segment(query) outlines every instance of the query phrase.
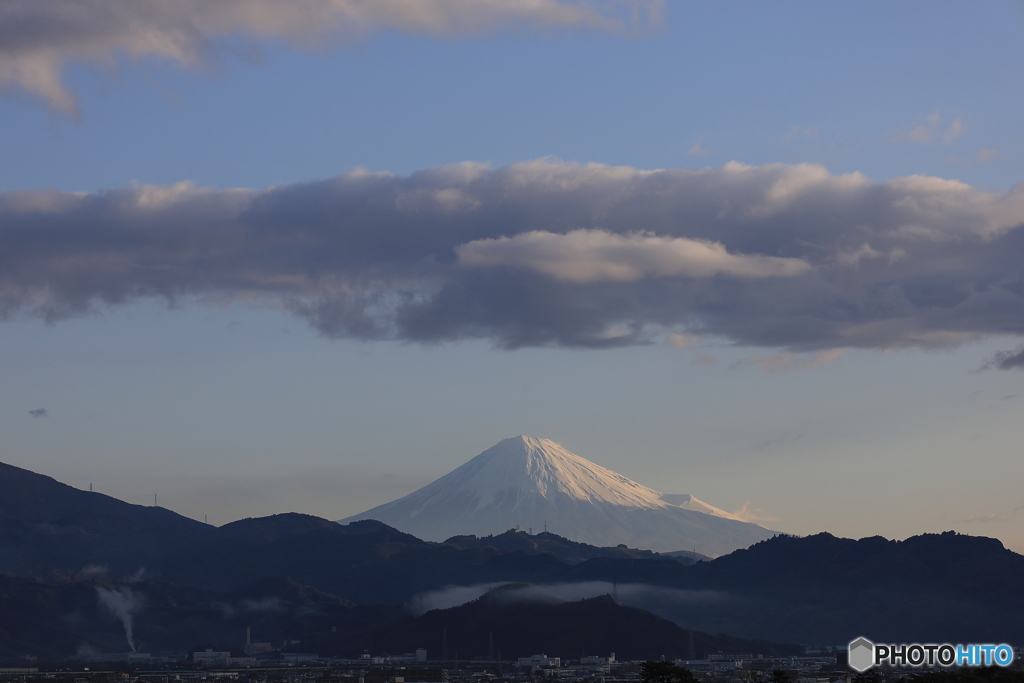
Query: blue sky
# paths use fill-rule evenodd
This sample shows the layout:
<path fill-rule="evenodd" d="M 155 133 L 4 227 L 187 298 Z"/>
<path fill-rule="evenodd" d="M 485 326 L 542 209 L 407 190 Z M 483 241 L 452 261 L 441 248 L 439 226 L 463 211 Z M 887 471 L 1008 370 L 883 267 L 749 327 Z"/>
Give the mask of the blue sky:
<path fill-rule="evenodd" d="M 156 12 L 147 19 L 165 42 L 140 40 L 130 3 L 74 3 L 82 12 L 63 16 L 54 3 L 0 2 L 0 227 L 1 251 L 0 417 L 4 461 L 138 502 L 151 500 L 216 523 L 291 509 L 339 519 L 413 490 L 509 435 L 540 435 L 656 489 L 690 493 L 728 510 L 745 508 L 780 531 L 899 537 L 948 529 L 996 537 L 1024 551 L 1019 418 L 1023 200 L 1011 191 L 1024 177 L 1024 96 L 1018 88 L 1024 8 L 1020 3 L 577 3 L 435 0 L 416 11 L 396 0 L 360 24 L 329 0 L 295 3 L 296 15 L 253 21 L 255 3 L 232 2 L 222 17 L 198 0 L 183 14 Z"/>

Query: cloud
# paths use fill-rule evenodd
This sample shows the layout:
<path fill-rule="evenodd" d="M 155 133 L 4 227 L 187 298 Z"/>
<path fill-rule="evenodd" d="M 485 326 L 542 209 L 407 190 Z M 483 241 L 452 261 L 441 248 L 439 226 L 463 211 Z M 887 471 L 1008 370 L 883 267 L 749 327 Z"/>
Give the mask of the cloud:
<path fill-rule="evenodd" d="M 739 509 L 732 513 L 735 516 L 744 521 L 755 523 L 768 522 L 778 522 L 782 519 L 768 516 L 763 516 L 761 510 L 753 508 L 751 501 L 746 501 Z"/>
<path fill-rule="evenodd" d="M 695 336 L 677 333 L 668 334 L 667 340 L 668 344 L 675 348 L 685 348 L 693 345 L 699 342 L 700 338 Z"/>
<path fill-rule="evenodd" d="M 1022 513 L 1024 513 L 1024 505 L 1012 508 L 1009 513 L 995 513 L 991 512 L 986 514 L 973 514 L 962 520 L 970 523 L 985 523 L 1011 521 L 1016 518 Z M 1012 397 L 1003 397 L 1007 399 Z"/>
<path fill-rule="evenodd" d="M 113 67 L 126 60 L 160 59 L 191 68 L 207 66 L 230 51 L 250 60 L 259 43 L 279 40 L 304 50 L 359 39 L 369 34 L 389 30 L 440 36 L 472 35 L 504 29 L 569 29 L 623 31 L 659 24 L 665 0 L 616 0 L 601 4 L 568 0 L 374 0 L 370 2 L 343 0 L 174 0 L 0 0 L 0 85 L 16 85 L 47 102 L 54 109 L 71 115 L 77 111 L 76 95 L 62 82 L 63 67 L 74 61 Z"/>
<path fill-rule="evenodd" d="M 464 604 L 478 598 L 487 592 L 504 584 L 498 583 L 489 583 L 466 586 L 450 586 L 437 590 L 415 595 L 409 602 L 408 607 L 413 614 L 418 616 L 435 609 L 446 609 Z"/>
<path fill-rule="evenodd" d="M 929 122 L 925 125 L 916 127 L 905 136 L 899 139 L 906 140 L 927 144 L 931 143 L 938 133 L 940 118 L 938 114 L 930 114 L 927 120 Z"/>
<path fill-rule="evenodd" d="M 687 155 L 694 156 L 700 156 L 707 155 L 711 152 L 703 148 L 702 144 L 704 140 L 703 136 L 688 150 Z"/>
<path fill-rule="evenodd" d="M 837 262 L 841 265 L 858 268 L 863 259 L 875 259 L 885 257 L 891 263 L 905 257 L 906 253 L 904 249 L 900 247 L 895 247 L 887 254 L 883 254 L 873 249 L 868 243 L 864 243 L 858 249 L 840 249 L 837 255 Z"/>
<path fill-rule="evenodd" d="M 955 139 L 963 135 L 965 130 L 961 117 L 957 117 L 952 122 L 946 131 L 942 134 L 942 141 L 947 144 L 951 143 Z"/>
<path fill-rule="evenodd" d="M 1006 156 L 996 150 L 989 148 L 980 148 L 976 155 L 975 160 L 979 162 L 992 161 L 1006 159 Z"/>
<path fill-rule="evenodd" d="M 965 128 L 961 117 L 955 118 L 945 130 L 941 131 L 941 117 L 937 112 L 927 116 L 927 124 L 916 127 L 905 135 L 898 137 L 896 141 L 910 141 L 925 144 L 929 144 L 938 139 L 947 144 L 964 134 Z"/>
<path fill-rule="evenodd" d="M 34 418 L 43 418 L 48 417 L 48 413 L 47 409 L 43 408 L 38 408 L 34 409 L 29 409 L 28 414 Z"/>
<path fill-rule="evenodd" d="M 679 237 L 658 236 L 648 233 L 631 233 L 620 235 L 601 230 L 576 230 L 565 234 L 537 231 L 521 233 L 513 237 L 480 240 L 457 246 L 455 250 L 458 264 L 470 267 L 512 267 L 532 270 L 554 279 L 572 283 L 629 282 L 658 277 L 710 278 L 720 274 L 746 278 L 785 277 L 803 274 L 810 270 L 810 265 L 799 259 L 752 255 L 729 254 L 722 244 Z"/>
<path fill-rule="evenodd" d="M 990 514 L 980 515 L 969 515 L 964 521 L 972 523 L 988 523 L 992 522 L 1005 521 L 1009 519 L 1007 515 Z"/>
<path fill-rule="evenodd" d="M 1017 369 L 1024 370 L 1024 345 L 1014 350 L 996 353 L 986 364 L 985 368 L 994 368 L 1002 370 Z"/>
<path fill-rule="evenodd" d="M 655 586 L 647 584 L 619 584 L 616 588 L 621 602 L 658 612 L 657 606 L 715 604 L 728 600 L 732 597 L 722 592 L 709 590 L 685 590 Z M 589 581 L 585 582 L 554 584 L 531 584 L 511 586 L 497 596 L 503 601 L 548 602 L 576 601 L 613 593 L 612 582 Z M 497 587 L 509 584 L 490 583 L 465 586 L 450 586 L 414 596 L 408 606 L 411 612 L 417 616 L 434 609 L 446 609 L 464 604 L 478 598 Z"/>
<path fill-rule="evenodd" d="M 500 347 L 551 346 L 599 348 L 706 337 L 777 350 L 781 357 L 757 363 L 783 369 L 825 362 L 844 348 L 947 348 L 987 335 L 1024 335 L 1024 185 L 1005 193 L 985 192 L 957 181 L 917 175 L 875 183 L 859 174 L 834 175 L 818 165 L 726 165 L 721 168 L 650 170 L 540 159 L 497 168 L 469 162 L 428 169 L 404 177 L 360 170 L 324 180 L 262 189 L 208 189 L 184 182 L 166 186 L 131 185 L 93 194 L 50 191 L 0 193 L 0 319 L 36 317 L 53 322 L 150 297 L 173 304 L 255 302 L 301 316 L 325 336 L 433 343 L 466 339 L 488 339 Z"/>

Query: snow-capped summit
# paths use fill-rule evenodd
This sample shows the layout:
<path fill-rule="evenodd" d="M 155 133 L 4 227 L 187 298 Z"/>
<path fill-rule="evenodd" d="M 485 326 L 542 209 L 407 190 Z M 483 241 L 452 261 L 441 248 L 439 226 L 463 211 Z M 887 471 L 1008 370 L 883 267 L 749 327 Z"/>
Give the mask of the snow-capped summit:
<path fill-rule="evenodd" d="M 535 494 L 550 500 L 561 495 L 577 501 L 605 502 L 618 505 L 645 507 L 657 506 L 659 493 L 576 455 L 549 440 L 524 435 L 503 440 L 444 477 L 420 491 L 424 493 L 436 491 L 449 492 L 454 489 L 473 492 L 477 497 L 477 511 L 514 491 L 518 494 L 510 503 L 513 511 L 529 500 L 529 495 Z"/>
<path fill-rule="evenodd" d="M 512 527 L 546 529 L 573 540 L 601 546 L 623 545 L 659 551 L 690 550 L 716 556 L 773 536 L 773 532 L 738 518 L 686 494 L 663 494 L 572 453 L 551 440 L 525 436 L 505 439 L 434 482 L 406 496 L 340 521 L 346 523 L 362 519 L 375 519 L 427 540 L 440 541 L 455 535 L 472 534 L 480 536 L 502 533 Z"/>

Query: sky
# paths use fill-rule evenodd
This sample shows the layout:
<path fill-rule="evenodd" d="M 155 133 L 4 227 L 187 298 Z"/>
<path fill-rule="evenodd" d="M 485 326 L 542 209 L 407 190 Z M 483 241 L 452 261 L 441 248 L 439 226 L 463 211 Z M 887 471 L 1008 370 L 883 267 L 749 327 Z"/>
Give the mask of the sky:
<path fill-rule="evenodd" d="M 292 0 L 0 0 L 0 460 L 135 503 L 160 505 L 214 524 L 289 510 L 340 519 L 411 492 L 510 435 L 540 436 L 655 489 L 692 495 L 781 532 L 898 538 L 947 530 L 994 537 L 1024 553 L 1021 371 L 1024 365 L 1024 97 L 1018 78 L 1024 59 L 1024 2 L 698 2 L 643 0 Z"/>

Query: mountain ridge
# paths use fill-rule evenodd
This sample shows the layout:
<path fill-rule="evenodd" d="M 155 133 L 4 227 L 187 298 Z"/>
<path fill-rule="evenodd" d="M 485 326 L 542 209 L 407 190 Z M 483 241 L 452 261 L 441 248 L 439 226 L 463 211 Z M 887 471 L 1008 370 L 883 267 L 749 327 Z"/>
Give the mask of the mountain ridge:
<path fill-rule="evenodd" d="M 568 564 L 577 564 L 592 558 L 603 557 L 626 559 L 652 559 L 670 557 L 685 564 L 690 564 L 699 560 L 708 560 L 712 558 L 687 551 L 660 554 L 648 550 L 632 549 L 624 546 L 608 547 L 598 547 L 576 542 L 546 531 L 532 534 L 519 530 L 512 529 L 502 534 L 480 537 L 469 535 L 455 536 L 445 540 L 442 544 L 455 546 L 463 549 L 493 547 L 505 552 L 523 552 L 531 554 L 549 554 Z"/>
<path fill-rule="evenodd" d="M 137 618 L 138 636 L 152 643 L 170 644 L 176 623 L 200 640 L 221 633 L 242 634 L 240 615 L 279 604 L 295 605 L 295 619 L 288 628 L 291 638 L 335 626 L 353 646 L 369 633 L 370 625 L 399 619 L 406 604 L 454 604 L 447 595 L 481 594 L 494 585 L 516 582 L 583 597 L 605 594 L 616 585 L 622 601 L 697 631 L 802 643 L 843 643 L 863 634 L 886 642 L 1024 642 L 1024 558 L 995 539 L 952 533 L 924 534 L 899 541 L 876 537 L 845 539 L 823 533 L 805 537 L 779 535 L 719 558 L 691 563 L 635 549 L 583 547 L 549 533 L 510 532 L 500 537 L 451 539 L 449 544 L 425 541 L 378 521 L 357 521 L 345 526 L 312 516 L 293 513 L 241 520 L 219 528 L 188 521 L 170 513 L 73 490 L 35 473 L 0 468 L 0 507 L 19 516 L 0 516 L 0 570 L 20 577 L 1 576 L 0 636 L 43 654 L 50 645 L 63 652 L 91 643 L 103 650 L 124 646 L 117 620 L 97 602 L 97 587 L 132 592 L 143 601 Z M 40 494 L 37 508 L 14 510 L 3 482 Z M 70 631 L 63 608 L 41 618 L 47 605 L 60 605 L 66 599 L 91 620 Z M 95 500 L 120 522 L 84 528 L 80 519 L 90 520 Z M 305 605 L 314 607 L 321 617 L 300 617 Z M 219 604 L 231 604 L 233 618 Z"/>
<path fill-rule="evenodd" d="M 5 463 L 0 463 L 0 489 L 5 493 L 0 498 L 0 516 L 33 524 L 80 525 L 90 528 L 105 522 L 129 522 L 133 528 L 152 527 L 168 527 L 194 530 L 207 525 L 164 508 L 131 504 L 102 493 L 77 489 L 46 475 Z"/>

